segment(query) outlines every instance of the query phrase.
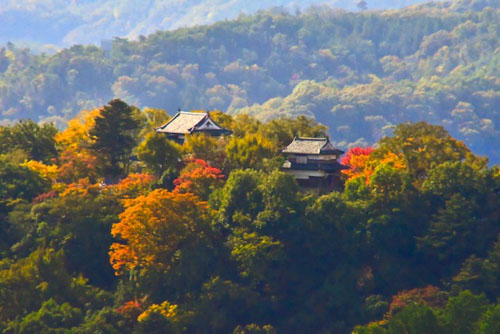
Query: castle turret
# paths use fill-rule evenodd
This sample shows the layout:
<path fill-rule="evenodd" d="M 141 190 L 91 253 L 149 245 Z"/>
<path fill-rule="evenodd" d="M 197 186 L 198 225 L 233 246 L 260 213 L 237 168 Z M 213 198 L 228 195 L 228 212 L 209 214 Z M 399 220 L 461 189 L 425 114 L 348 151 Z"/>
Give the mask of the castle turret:
<path fill-rule="evenodd" d="M 319 193 L 326 193 L 336 189 L 342 189 L 342 184 L 340 177 L 340 171 L 349 168 L 337 162 L 344 151 L 337 149 L 330 143 L 329 138 L 308 138 L 296 137 L 282 152 L 286 157 L 287 161 L 282 165 L 282 170 L 294 175 L 299 185 L 306 190 L 313 190 Z"/>

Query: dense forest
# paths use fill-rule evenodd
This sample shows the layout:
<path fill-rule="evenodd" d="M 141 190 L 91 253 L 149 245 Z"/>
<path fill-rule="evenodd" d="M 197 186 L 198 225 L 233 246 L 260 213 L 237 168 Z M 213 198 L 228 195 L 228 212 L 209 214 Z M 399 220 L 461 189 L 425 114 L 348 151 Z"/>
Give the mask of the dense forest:
<path fill-rule="evenodd" d="M 500 67 L 500 2 L 496 0 L 458 0 L 454 2 L 436 2 L 398 10 L 346 12 L 326 7 L 314 7 L 301 13 L 292 13 L 278 9 L 211 25 L 160 32 L 132 41 L 116 37 L 111 46 L 103 49 L 93 46 L 76 45 L 52 55 L 38 55 L 10 44 L 0 49 L 0 119 L 6 123 L 27 117 L 39 121 L 53 121 L 61 128 L 82 109 L 91 110 L 116 97 L 141 108 L 148 107 L 166 109 L 171 115 L 177 108 L 221 110 L 232 115 L 247 113 L 261 120 L 302 115 L 312 117 L 329 127 L 331 137 L 339 148 L 371 145 L 390 133 L 395 125 L 407 121 L 425 121 L 443 126 L 455 137 L 463 141 L 477 154 L 489 157 L 491 163 L 500 163 L 499 71 Z"/>
<path fill-rule="evenodd" d="M 333 7 L 351 10 L 369 9 L 393 9 L 427 1 L 425 0 L 369 0 L 361 3 L 349 0 L 264 0 L 256 1 L 234 0 L 140 0 L 23 0 L 3 0 L 0 9 L 0 43 L 12 42 L 30 46 L 42 50 L 53 50 L 63 46 L 70 46 L 74 44 L 96 44 L 116 36 L 132 38 L 153 33 L 159 30 L 166 30 L 203 24 L 208 24 L 227 19 L 234 19 L 241 15 L 248 15 L 264 9 L 279 7 L 294 11 L 305 9 L 312 5 L 326 4 Z"/>
<path fill-rule="evenodd" d="M 244 114 L 234 116 L 212 111 L 212 118 L 234 133 L 226 137 L 188 136 L 183 146 L 152 130 L 170 118 L 164 110 L 133 107 L 116 98 L 103 107 L 79 114 L 62 132 L 53 125 L 24 120 L 0 128 L 0 331 L 4 333 L 242 333 L 465 333 L 498 334 L 500 330 L 500 169 L 475 154 L 462 142 L 452 137 L 443 127 L 422 122 L 400 124 L 374 148 L 351 148 L 341 161 L 351 168 L 344 173 L 345 191 L 320 195 L 300 190 L 294 177 L 279 170 L 284 159 L 278 150 L 297 136 L 323 137 L 329 130 L 309 117 L 281 118 L 263 122 Z"/>

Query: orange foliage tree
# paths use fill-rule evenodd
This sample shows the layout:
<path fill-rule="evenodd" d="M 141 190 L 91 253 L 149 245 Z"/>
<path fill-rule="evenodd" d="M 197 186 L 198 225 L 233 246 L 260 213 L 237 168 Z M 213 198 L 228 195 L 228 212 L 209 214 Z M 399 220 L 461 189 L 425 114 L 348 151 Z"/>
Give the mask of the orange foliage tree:
<path fill-rule="evenodd" d="M 387 317 L 391 317 L 396 313 L 411 305 L 416 304 L 424 304 L 428 306 L 433 307 L 441 308 L 445 306 L 448 299 L 448 295 L 437 287 L 429 285 L 427 287 L 401 291 L 397 295 L 393 296 L 387 316 Z"/>
<path fill-rule="evenodd" d="M 363 148 L 359 147 L 355 147 L 350 149 L 341 160 L 341 163 L 349 167 L 349 169 L 341 171 L 350 179 L 355 178 L 361 176 L 365 176 L 367 180 L 373 171 L 369 171 L 366 167 L 370 154 L 375 150 L 371 147 Z"/>
<path fill-rule="evenodd" d="M 161 189 L 157 189 L 144 196 L 140 196 L 125 202 L 125 211 L 119 216 L 120 221 L 112 226 L 112 234 L 115 238 L 122 239 L 120 243 L 113 243 L 110 250 L 110 261 L 117 275 L 135 269 L 141 270 L 154 269 L 162 271 L 169 271 L 177 262 L 182 260 L 184 252 L 195 248 L 209 233 L 209 216 L 207 203 L 199 200 L 195 195 L 189 193 L 185 194 L 176 193 Z"/>
<path fill-rule="evenodd" d="M 96 117 L 100 115 L 100 109 L 95 109 L 90 111 L 84 111 L 74 119 L 68 122 L 68 128 L 56 135 L 56 140 L 57 144 L 61 150 L 58 163 L 60 165 L 58 178 L 60 181 L 69 183 L 74 182 L 81 178 L 87 177 L 93 182 L 97 182 L 98 172 L 98 158 L 88 149 L 94 141 L 88 132 L 94 127 Z"/>
<path fill-rule="evenodd" d="M 98 161 L 96 156 L 84 149 L 75 151 L 67 149 L 60 153 L 59 160 L 58 181 L 68 183 L 75 182 L 82 178 L 88 178 L 95 183 L 99 177 L 98 170 Z"/>
<path fill-rule="evenodd" d="M 129 199 L 134 198 L 140 195 L 146 195 L 154 181 L 155 181 L 155 177 L 149 174 L 145 173 L 134 173 L 129 175 L 118 183 L 107 187 L 108 192 L 109 192 L 121 199 Z"/>
<path fill-rule="evenodd" d="M 179 177 L 174 182 L 175 186 L 174 192 L 179 193 L 193 193 L 203 199 L 207 199 L 213 187 L 216 187 L 222 185 L 224 176 L 220 170 L 214 167 L 211 167 L 207 162 L 197 159 L 189 163 L 181 172 Z"/>
<path fill-rule="evenodd" d="M 355 147 L 348 151 L 341 161 L 341 163 L 351 168 L 350 169 L 341 171 L 347 176 L 348 180 L 360 177 L 364 178 L 367 184 L 369 184 L 371 179 L 377 168 L 382 165 L 387 165 L 399 170 L 407 167 L 403 157 L 399 154 L 388 151 L 381 152 L 370 147 L 365 148 Z"/>

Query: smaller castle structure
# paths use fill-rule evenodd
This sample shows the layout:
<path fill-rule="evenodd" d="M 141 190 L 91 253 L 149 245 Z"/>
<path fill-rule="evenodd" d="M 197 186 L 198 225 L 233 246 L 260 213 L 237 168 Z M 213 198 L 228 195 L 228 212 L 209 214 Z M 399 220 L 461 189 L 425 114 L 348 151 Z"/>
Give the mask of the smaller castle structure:
<path fill-rule="evenodd" d="M 232 131 L 222 127 L 215 122 L 211 117 L 209 112 L 193 112 L 179 111 L 175 116 L 170 119 L 167 123 L 155 129 L 156 132 L 161 133 L 165 133 L 168 138 L 174 140 L 179 143 L 183 143 L 186 135 L 198 133 L 203 133 L 214 136 L 228 135 L 232 133 Z"/>
<path fill-rule="evenodd" d="M 327 193 L 335 190 L 339 190 L 343 187 L 340 176 L 341 171 L 349 168 L 339 163 L 338 159 L 345 152 L 333 146 L 328 138 L 308 138 L 296 137 L 282 152 L 287 159 L 281 169 L 286 172 L 294 175 L 299 185 L 306 190 L 312 190 L 321 193 Z"/>

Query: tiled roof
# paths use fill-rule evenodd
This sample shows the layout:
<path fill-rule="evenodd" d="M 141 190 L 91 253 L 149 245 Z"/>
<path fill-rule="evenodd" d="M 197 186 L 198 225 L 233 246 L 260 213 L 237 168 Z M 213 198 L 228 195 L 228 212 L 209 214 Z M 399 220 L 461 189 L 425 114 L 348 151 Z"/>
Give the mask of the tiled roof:
<path fill-rule="evenodd" d="M 294 163 L 287 160 L 282 166 L 283 169 L 302 170 L 309 170 L 313 171 L 322 170 L 328 172 L 332 172 L 349 169 L 349 167 L 343 165 L 337 162 L 323 163 L 310 163 L 304 164 Z"/>
<path fill-rule="evenodd" d="M 157 132 L 171 133 L 180 134 L 187 134 L 191 132 L 193 128 L 201 122 L 207 117 L 208 117 L 208 113 L 200 113 L 188 112 L 180 111 L 170 120 L 162 126 L 156 129 Z"/>
<path fill-rule="evenodd" d="M 328 138 L 309 138 L 295 137 L 293 141 L 281 152 L 285 153 L 308 154 L 340 154 L 344 153 L 344 152 L 334 147 L 330 142 Z"/>

